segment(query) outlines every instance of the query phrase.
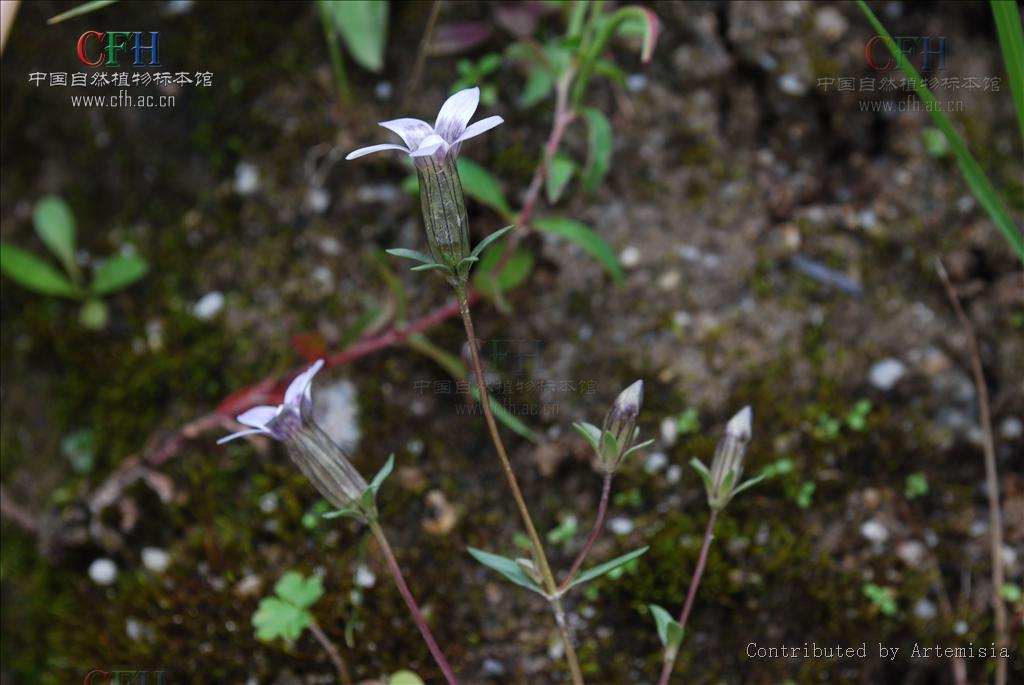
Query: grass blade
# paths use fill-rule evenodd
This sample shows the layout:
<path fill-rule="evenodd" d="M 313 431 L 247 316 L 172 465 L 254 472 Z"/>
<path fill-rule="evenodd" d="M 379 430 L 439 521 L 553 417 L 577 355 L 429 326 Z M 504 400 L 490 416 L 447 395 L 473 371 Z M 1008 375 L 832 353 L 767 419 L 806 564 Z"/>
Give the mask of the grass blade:
<path fill-rule="evenodd" d="M 1015 0 L 992 0 L 991 4 L 1005 67 L 1010 81 L 1012 93 L 1021 133 L 1021 144 L 1024 145 L 1024 36 L 1019 9 Z"/>

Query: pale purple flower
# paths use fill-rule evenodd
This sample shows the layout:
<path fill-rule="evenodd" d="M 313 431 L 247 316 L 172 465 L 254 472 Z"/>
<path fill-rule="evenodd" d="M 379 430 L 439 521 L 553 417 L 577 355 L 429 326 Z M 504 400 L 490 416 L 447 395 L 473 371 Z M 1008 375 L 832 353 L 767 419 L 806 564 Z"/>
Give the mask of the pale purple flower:
<path fill-rule="evenodd" d="M 283 442 L 290 457 L 323 497 L 338 508 L 359 507 L 362 494 L 367 490 L 367 483 L 350 462 L 347 456 L 313 420 L 311 388 L 314 377 L 324 365 L 322 358 L 297 376 L 287 388 L 282 404 L 275 406 L 257 406 L 238 416 L 236 421 L 250 428 L 219 439 L 218 445 L 245 435 L 260 434 L 267 435 Z M 367 511 L 360 509 L 364 514 L 369 515 Z"/>
<path fill-rule="evenodd" d="M 219 445 L 240 437 L 255 434 L 263 434 L 282 441 L 290 439 L 303 425 L 305 419 L 311 416 L 312 404 L 311 394 L 312 380 L 326 362 L 321 359 L 294 378 L 286 390 L 283 403 L 276 406 L 256 406 L 236 417 L 237 422 L 250 427 L 217 440 Z"/>
<path fill-rule="evenodd" d="M 400 150 L 410 155 L 418 165 L 429 158 L 439 163 L 450 157 L 457 157 L 462 142 L 485 132 L 503 123 L 502 116 L 490 116 L 474 123 L 468 124 L 479 104 L 480 91 L 477 86 L 459 91 L 448 98 L 442 106 L 433 126 L 424 121 L 413 118 L 401 118 L 378 123 L 400 136 L 405 145 L 386 143 L 357 149 L 345 157 L 349 160 L 384 150 Z"/>

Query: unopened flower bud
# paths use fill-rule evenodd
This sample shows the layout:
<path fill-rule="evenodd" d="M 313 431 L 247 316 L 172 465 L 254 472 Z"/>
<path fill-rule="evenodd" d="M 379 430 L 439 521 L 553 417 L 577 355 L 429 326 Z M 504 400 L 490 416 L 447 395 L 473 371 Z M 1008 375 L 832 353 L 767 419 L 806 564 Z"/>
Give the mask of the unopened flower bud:
<path fill-rule="evenodd" d="M 709 506 L 716 511 L 721 511 L 731 500 L 741 480 L 746 449 L 751 437 L 751 410 L 748 405 L 738 412 L 727 424 L 724 435 L 717 446 L 710 470 L 710 478 L 706 483 Z"/>
<path fill-rule="evenodd" d="M 638 433 L 636 425 L 643 399 L 643 380 L 637 380 L 619 394 L 606 416 L 603 426 L 599 452 L 603 466 L 609 472 L 615 471 L 632 447 Z"/>

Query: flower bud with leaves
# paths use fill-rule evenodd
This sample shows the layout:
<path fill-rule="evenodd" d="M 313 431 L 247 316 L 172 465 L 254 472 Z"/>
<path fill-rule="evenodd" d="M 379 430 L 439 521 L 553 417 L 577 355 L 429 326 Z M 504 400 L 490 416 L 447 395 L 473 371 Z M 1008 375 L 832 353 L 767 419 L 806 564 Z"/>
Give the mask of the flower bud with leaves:
<path fill-rule="evenodd" d="M 710 472 L 697 458 L 691 459 L 691 465 L 700 476 L 705 486 L 709 507 L 716 512 L 720 512 L 731 500 L 737 494 L 753 486 L 765 478 L 765 473 L 741 483 L 746 449 L 751 437 L 751 427 L 752 413 L 749 405 L 738 412 L 727 424 L 724 436 L 717 445 Z"/>
<path fill-rule="evenodd" d="M 319 360 L 295 378 L 288 387 L 281 405 L 255 407 L 238 416 L 237 421 L 249 428 L 217 440 L 219 445 L 246 435 L 259 434 L 266 435 L 281 442 L 294 463 L 325 499 L 342 511 L 333 515 L 349 515 L 366 521 L 376 517 L 375 494 L 384 478 L 379 474 L 369 486 L 341 449 L 313 420 L 311 388 L 313 379 L 323 366 L 325 361 Z M 385 478 L 393 462 L 393 456 L 381 471 Z"/>
<path fill-rule="evenodd" d="M 602 428 L 585 422 L 575 423 L 574 427 L 588 440 L 606 473 L 614 473 L 627 456 L 652 444 L 652 439 L 639 444 L 634 444 L 640 431 L 636 425 L 643 399 L 643 380 L 637 380 L 619 394 L 606 416 Z"/>

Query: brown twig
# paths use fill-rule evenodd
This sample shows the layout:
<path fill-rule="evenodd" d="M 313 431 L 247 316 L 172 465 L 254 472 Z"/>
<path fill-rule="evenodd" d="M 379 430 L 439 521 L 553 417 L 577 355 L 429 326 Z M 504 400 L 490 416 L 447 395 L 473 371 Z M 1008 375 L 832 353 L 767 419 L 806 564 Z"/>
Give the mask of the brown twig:
<path fill-rule="evenodd" d="M 1005 579 L 1002 557 L 1002 517 L 988 391 L 974 328 L 963 309 L 956 292 L 941 261 L 936 260 L 936 270 L 966 336 L 972 372 L 977 391 L 989 510 L 992 589 L 992 601 L 995 619 L 996 646 L 1000 650 L 1008 646 L 1006 609 L 1000 594 Z M 1007 659 L 997 657 L 995 684 L 1007 685 Z"/>
<path fill-rule="evenodd" d="M 430 12 L 425 29 L 418 48 L 416 60 L 404 92 L 403 103 L 406 102 L 409 94 L 415 91 L 422 73 L 426 58 L 437 22 L 442 4 L 441 0 L 435 0 L 432 4 Z"/>
<path fill-rule="evenodd" d="M 314 636 L 324 649 L 332 662 L 338 674 L 340 681 L 345 685 L 352 685 L 353 682 L 350 675 L 345 662 L 339 651 L 314 618 L 312 618 L 309 625 L 310 630 Z"/>

